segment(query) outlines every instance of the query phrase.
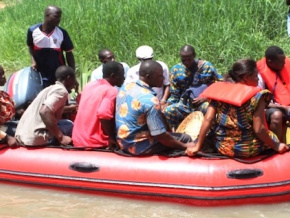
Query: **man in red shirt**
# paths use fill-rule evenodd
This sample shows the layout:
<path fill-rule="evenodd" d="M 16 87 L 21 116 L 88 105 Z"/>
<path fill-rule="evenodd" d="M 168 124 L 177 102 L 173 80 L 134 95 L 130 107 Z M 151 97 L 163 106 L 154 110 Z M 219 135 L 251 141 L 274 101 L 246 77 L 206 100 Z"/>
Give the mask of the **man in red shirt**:
<path fill-rule="evenodd" d="M 123 65 L 118 62 L 110 61 L 103 65 L 103 79 L 96 81 L 92 81 L 85 86 L 81 94 L 81 98 L 74 124 L 72 136 L 73 142 L 76 147 L 96 148 L 111 146 L 109 147 L 116 145 L 115 134 L 115 119 L 114 115 L 115 111 L 115 103 L 118 90 L 115 86 L 120 87 L 123 83 L 125 78 Z"/>

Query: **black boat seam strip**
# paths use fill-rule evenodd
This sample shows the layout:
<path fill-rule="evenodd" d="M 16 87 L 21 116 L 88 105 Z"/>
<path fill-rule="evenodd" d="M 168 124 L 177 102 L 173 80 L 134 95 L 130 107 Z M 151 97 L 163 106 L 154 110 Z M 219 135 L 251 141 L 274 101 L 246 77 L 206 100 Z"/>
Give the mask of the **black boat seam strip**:
<path fill-rule="evenodd" d="M 247 185 L 230 186 L 210 187 L 195 186 L 191 185 L 168 184 L 157 183 L 143 182 L 125 181 L 111 180 L 101 179 L 97 179 L 78 177 L 65 176 L 48 174 L 32 173 L 13 171 L 5 170 L 1 170 L 0 168 L 0 173 L 13 175 L 26 176 L 42 178 L 58 179 L 76 181 L 82 181 L 96 183 L 118 184 L 119 185 L 128 185 L 148 187 L 152 187 L 171 188 L 178 189 L 197 190 L 208 191 L 215 190 L 213 191 L 234 190 L 246 189 L 263 188 L 281 186 L 288 185 L 290 184 L 290 180 L 283 181 L 270 183 L 251 184 Z"/>
<path fill-rule="evenodd" d="M 149 196 L 160 197 L 173 198 L 186 199 L 207 200 L 212 200 L 210 201 L 219 200 L 234 200 L 238 199 L 259 198 L 272 197 L 277 196 L 281 196 L 290 194 L 290 190 L 281 192 L 269 193 L 253 194 L 249 194 L 230 196 L 208 196 L 210 197 L 200 196 L 187 195 L 171 194 L 161 193 L 143 192 L 133 191 L 125 190 L 127 191 L 119 190 L 103 189 L 99 188 L 79 187 L 72 186 L 66 185 L 54 184 L 50 184 L 38 182 L 31 182 L 20 180 L 6 179 L 0 178 L 0 180 L 8 182 L 12 182 L 23 183 L 30 185 L 50 186 L 51 187 L 64 188 L 77 190 L 78 189 L 84 191 L 106 192 L 107 193 L 116 193 L 130 195 Z"/>

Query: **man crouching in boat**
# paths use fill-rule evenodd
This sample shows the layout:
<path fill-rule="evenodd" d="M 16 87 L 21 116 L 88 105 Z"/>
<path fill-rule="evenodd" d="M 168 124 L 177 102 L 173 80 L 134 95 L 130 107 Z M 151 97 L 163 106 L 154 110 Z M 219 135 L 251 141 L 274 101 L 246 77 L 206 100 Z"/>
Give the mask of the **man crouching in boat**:
<path fill-rule="evenodd" d="M 124 74 L 124 69 L 122 64 L 114 61 L 109 61 L 103 65 L 103 78 L 96 81 L 92 81 L 85 86 L 81 94 L 81 98 L 76 119 L 75 118 L 72 137 L 74 146 L 79 147 L 94 148 L 109 147 L 113 148 L 116 144 L 115 123 L 115 115 L 114 117 L 116 98 L 118 91 L 115 86 L 121 87 L 125 79 Z"/>
<path fill-rule="evenodd" d="M 232 82 L 220 82 L 212 85 L 201 94 L 211 100 L 206 114 L 200 130 L 198 140 L 195 147 L 188 148 L 186 151 L 187 155 L 192 156 L 201 149 L 207 134 L 212 124 L 215 122 L 213 129 L 214 139 L 214 144 L 218 151 L 226 156 L 243 158 L 252 157 L 258 155 L 265 150 L 271 148 L 280 153 L 282 153 L 288 150 L 287 145 L 280 142 L 276 135 L 272 132 L 266 129 L 265 125 L 265 115 L 264 111 L 271 99 L 271 93 L 267 90 L 261 90 L 258 86 L 258 73 L 255 61 L 250 59 L 241 59 L 234 64 L 228 75 L 228 80 Z"/>
<path fill-rule="evenodd" d="M 268 106 L 266 110 L 266 118 L 269 125 L 269 129 L 276 134 L 280 141 L 286 142 L 286 123 L 290 118 L 290 61 L 289 57 L 286 57 L 284 51 L 280 47 L 276 46 L 271 46 L 266 49 L 265 53 L 265 57 L 258 61 L 257 62 L 257 67 L 260 74 L 259 82 L 259 86 L 263 89 L 268 89 L 272 94 L 272 99 Z"/>
<path fill-rule="evenodd" d="M 156 154 L 162 152 L 170 150 L 185 150 L 187 147 L 195 145 L 191 142 L 191 138 L 189 135 L 178 133 L 169 133 L 166 128 L 165 121 L 161 112 L 161 108 L 160 103 L 152 87 L 163 87 L 163 71 L 160 64 L 151 60 L 146 60 L 141 64 L 139 74 L 139 80 L 122 86 L 117 96 L 116 107 L 116 119 L 117 141 L 122 150 L 125 152 L 135 156 Z"/>
<path fill-rule="evenodd" d="M 65 66 L 61 66 L 57 68 L 55 75 L 57 80 L 55 84 L 48 87 L 41 91 L 25 111 L 20 120 L 16 130 L 15 137 L 20 145 L 35 146 L 49 145 L 50 144 L 59 143 L 63 145 L 67 145 L 71 143 L 71 133 L 73 124 L 68 121 L 60 120 L 65 106 L 67 102 L 69 93 L 76 83 L 75 72 L 72 67 Z"/>

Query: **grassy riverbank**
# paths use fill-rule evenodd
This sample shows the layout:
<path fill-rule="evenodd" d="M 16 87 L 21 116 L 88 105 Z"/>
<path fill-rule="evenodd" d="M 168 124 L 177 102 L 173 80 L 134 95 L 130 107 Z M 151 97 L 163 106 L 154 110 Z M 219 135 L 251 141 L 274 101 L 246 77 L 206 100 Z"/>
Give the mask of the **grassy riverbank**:
<path fill-rule="evenodd" d="M 280 46 L 285 50 L 286 54 L 290 54 L 289 38 L 286 29 L 286 22 L 287 8 L 285 1 L 269 0 L 178 0 L 112 0 L 108 1 L 96 0 L 52 0 L 48 1 L 38 0 L 19 1 L 15 4 L 11 4 L 0 10 L 0 26 L 1 30 L 0 39 L 0 62 L 9 73 L 30 65 L 30 60 L 26 45 L 26 36 L 27 28 L 31 25 L 43 21 L 44 8 L 49 4 L 54 4 L 62 8 L 63 14 L 60 26 L 65 28 L 69 33 L 75 45 L 74 51 L 78 73 L 87 73 L 92 71 L 99 63 L 97 56 L 97 51 L 105 47 L 113 50 L 117 56 L 117 60 L 126 62 L 131 66 L 136 63 L 135 50 L 139 45 L 147 44 L 153 47 L 157 58 L 167 63 L 171 67 L 180 60 L 178 55 L 180 47 L 186 43 L 192 44 L 196 49 L 198 57 L 208 60 L 214 64 L 220 72 L 225 73 L 229 66 L 236 60 L 243 57 L 258 59 L 262 57 L 267 46 L 274 44 Z"/>

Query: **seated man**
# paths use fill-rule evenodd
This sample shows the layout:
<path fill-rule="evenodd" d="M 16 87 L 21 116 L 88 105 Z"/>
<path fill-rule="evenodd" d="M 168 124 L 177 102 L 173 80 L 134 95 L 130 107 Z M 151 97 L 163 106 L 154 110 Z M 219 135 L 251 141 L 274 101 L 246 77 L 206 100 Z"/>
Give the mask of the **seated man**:
<path fill-rule="evenodd" d="M 102 65 L 101 65 L 92 72 L 91 77 L 91 81 L 95 81 L 101 79 L 103 79 L 103 65 L 108 62 L 110 61 L 114 61 L 115 59 L 114 53 L 110 50 L 106 49 L 103 49 L 99 51 L 98 55 L 100 62 L 101 60 Z M 124 62 L 120 62 L 123 65 L 125 76 L 126 79 L 127 70 L 128 71 L 130 67 L 125 63 Z"/>
<path fill-rule="evenodd" d="M 70 137 L 72 129 L 72 122 L 61 120 L 58 127 L 58 125 L 68 98 L 69 93 L 76 83 L 75 72 L 71 67 L 63 65 L 57 68 L 55 75 L 57 80 L 55 85 L 50 86 L 41 91 L 28 107 L 25 111 L 20 120 L 16 130 L 15 137 L 20 145 L 35 146 L 47 145 L 58 142 L 63 145 L 67 145 L 71 143 L 71 137 Z"/>
<path fill-rule="evenodd" d="M 198 86 L 202 84 L 210 85 L 215 82 L 223 79 L 221 75 L 217 73 L 216 69 L 214 67 L 210 62 L 198 59 L 195 59 L 196 55 L 194 48 L 190 45 L 186 45 L 181 48 L 180 52 L 181 62 L 183 62 L 172 67 L 171 71 L 170 96 L 168 100 L 168 105 L 165 109 L 164 113 L 167 121 L 173 132 L 177 128 L 181 121 L 189 114 L 194 111 L 200 111 L 205 114 L 208 104 L 207 99 L 199 97 L 193 99 L 189 99 L 181 98 L 187 89 L 192 86 Z"/>
<path fill-rule="evenodd" d="M 160 103 L 153 90 L 152 87 L 161 87 L 163 84 L 163 71 L 160 64 L 151 60 L 141 63 L 139 74 L 139 79 L 136 83 L 131 83 L 122 86 L 117 96 L 116 107 L 116 121 L 117 141 L 121 149 L 125 152 L 135 156 L 156 154 L 171 149 L 185 150 L 188 146 L 194 146 L 189 135 L 178 133 L 172 133 L 167 132 L 163 117 L 160 108 Z"/>
<path fill-rule="evenodd" d="M 147 60 L 153 60 L 154 55 L 154 51 L 153 50 L 150 46 L 144 45 L 139 47 L 138 47 L 136 51 L 136 56 L 137 58 L 140 62 L 136 65 L 132 67 L 128 70 L 126 80 L 125 79 L 125 84 L 127 84 L 131 82 L 136 82 L 139 78 L 139 71 L 141 63 Z M 168 98 L 170 93 L 169 90 L 170 81 L 169 80 L 169 72 L 168 67 L 165 63 L 161 61 L 156 61 L 162 66 L 163 72 L 163 76 L 164 78 L 162 87 L 155 87 L 152 89 L 156 92 L 156 96 L 159 100 L 161 104 L 161 106 L 164 106 Z"/>
<path fill-rule="evenodd" d="M 88 83 L 83 89 L 77 115 L 74 124 L 73 132 L 72 136 L 73 142 L 76 147 L 102 147 L 113 146 L 116 144 L 115 129 L 115 103 L 118 90 L 114 86 L 120 87 L 124 80 L 124 70 L 122 64 L 114 61 L 110 61 L 103 65 L 103 79 L 102 79 Z"/>
<path fill-rule="evenodd" d="M 275 46 L 271 46 L 267 48 L 265 53 L 265 57 L 257 62 L 257 66 L 260 76 L 259 86 L 264 89 L 268 89 L 273 95 L 273 98 L 266 111 L 266 116 L 269 127 L 277 136 L 281 142 L 286 142 L 286 131 L 285 124 L 287 119 L 290 119 L 290 60 L 289 58 L 285 56 L 284 51 L 279 47 Z"/>
<path fill-rule="evenodd" d="M 4 68 L 0 65 L 0 86 L 4 86 L 6 82 L 6 80 Z"/>

